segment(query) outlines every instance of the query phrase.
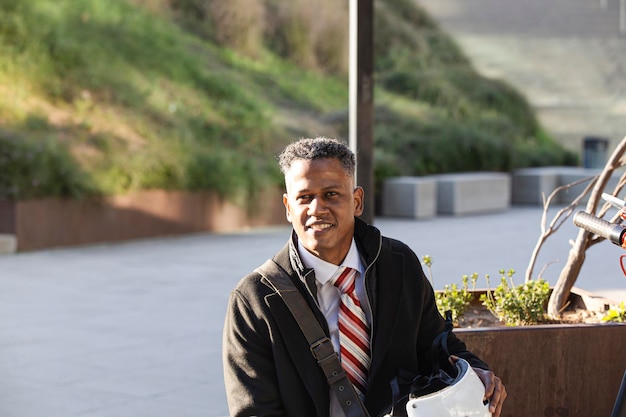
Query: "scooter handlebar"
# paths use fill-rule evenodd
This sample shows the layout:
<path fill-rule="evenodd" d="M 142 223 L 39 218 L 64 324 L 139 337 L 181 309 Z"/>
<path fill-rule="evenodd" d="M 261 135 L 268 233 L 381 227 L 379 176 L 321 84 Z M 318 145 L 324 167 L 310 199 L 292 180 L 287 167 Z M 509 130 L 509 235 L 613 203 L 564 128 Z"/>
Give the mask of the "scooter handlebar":
<path fill-rule="evenodd" d="M 610 241 L 616 245 L 622 247 L 624 242 L 624 238 L 626 234 L 626 228 L 621 225 L 609 222 L 586 212 L 580 211 L 574 215 L 573 220 L 575 225 Z"/>

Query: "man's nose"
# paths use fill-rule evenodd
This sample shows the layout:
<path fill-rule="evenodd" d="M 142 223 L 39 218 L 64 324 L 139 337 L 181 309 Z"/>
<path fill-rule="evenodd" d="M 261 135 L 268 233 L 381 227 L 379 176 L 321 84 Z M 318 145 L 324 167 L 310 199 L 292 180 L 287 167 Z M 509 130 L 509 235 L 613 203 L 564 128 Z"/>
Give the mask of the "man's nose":
<path fill-rule="evenodd" d="M 326 206 L 322 198 L 318 197 L 314 197 L 311 201 L 309 205 L 309 215 L 314 215 L 325 212 L 326 210 Z"/>

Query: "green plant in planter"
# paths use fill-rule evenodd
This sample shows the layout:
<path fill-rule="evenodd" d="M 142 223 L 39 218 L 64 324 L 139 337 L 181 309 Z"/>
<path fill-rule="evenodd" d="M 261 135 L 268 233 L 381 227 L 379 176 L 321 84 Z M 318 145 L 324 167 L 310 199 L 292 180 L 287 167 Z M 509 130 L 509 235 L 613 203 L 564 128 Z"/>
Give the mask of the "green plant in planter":
<path fill-rule="evenodd" d="M 605 316 L 601 320 L 608 322 L 626 322 L 626 309 L 625 304 L 622 300 L 618 307 L 612 308 L 608 310 Z"/>
<path fill-rule="evenodd" d="M 546 317 L 545 308 L 549 298 L 550 292 L 549 283 L 542 279 L 532 280 L 516 287 L 511 276 L 516 272 L 512 269 L 507 272 L 503 269 L 500 269 L 501 281 L 493 292 L 489 287 L 489 276 L 486 275 L 488 288 L 487 293 L 481 296 L 481 301 L 496 317 L 507 325 L 518 325 L 537 324 L 544 321 Z"/>
<path fill-rule="evenodd" d="M 472 293 L 470 292 L 468 283 L 471 278 L 472 290 L 474 290 L 478 274 L 474 272 L 471 276 L 465 275 L 462 276 L 462 286 L 459 288 L 457 284 L 445 285 L 443 291 L 436 292 L 436 303 L 439 311 L 443 316 L 447 310 L 452 312 L 453 323 L 457 324 L 465 312 L 472 299 Z"/>
<path fill-rule="evenodd" d="M 434 281 L 432 273 L 432 266 L 433 260 L 431 256 L 429 255 L 425 255 L 421 258 L 423 263 L 427 268 L 429 277 L 431 281 L 431 284 L 434 288 Z"/>
<path fill-rule="evenodd" d="M 441 315 L 445 317 L 447 311 L 451 311 L 454 324 L 458 324 L 466 309 L 473 298 L 468 285 L 470 278 L 468 275 L 463 275 L 461 289 L 457 284 L 445 285 L 443 291 L 436 291 L 435 296 L 437 308 Z M 432 284 L 434 287 L 434 279 L 432 273 L 433 258 L 429 255 L 424 255 L 421 260 L 426 267 Z M 476 272 L 471 275 L 472 289 L 474 289 L 478 275 Z"/>

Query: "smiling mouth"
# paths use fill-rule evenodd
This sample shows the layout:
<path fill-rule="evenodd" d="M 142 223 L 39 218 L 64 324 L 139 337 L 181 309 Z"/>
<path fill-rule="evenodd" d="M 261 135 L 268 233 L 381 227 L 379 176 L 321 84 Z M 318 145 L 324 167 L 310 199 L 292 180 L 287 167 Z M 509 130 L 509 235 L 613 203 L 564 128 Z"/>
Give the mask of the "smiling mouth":
<path fill-rule="evenodd" d="M 333 227 L 334 227 L 334 225 L 330 223 L 313 223 L 315 224 L 306 225 L 306 229 L 309 230 L 318 231 L 322 231 L 327 230 Z"/>

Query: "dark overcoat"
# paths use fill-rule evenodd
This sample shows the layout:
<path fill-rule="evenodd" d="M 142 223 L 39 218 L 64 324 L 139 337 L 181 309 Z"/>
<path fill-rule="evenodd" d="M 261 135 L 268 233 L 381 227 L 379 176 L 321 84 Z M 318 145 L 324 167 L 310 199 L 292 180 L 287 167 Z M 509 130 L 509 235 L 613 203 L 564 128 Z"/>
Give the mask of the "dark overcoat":
<path fill-rule="evenodd" d="M 223 357 L 225 384 L 230 413 L 232 417 L 255 416 L 329 417 L 330 401 L 329 387 L 321 370 L 311 353 L 308 344 L 297 323 L 281 298 L 261 275 L 255 272 L 243 278 L 231 293 L 225 320 L 223 343 Z M 419 259 L 409 247 L 399 241 L 383 237 L 377 229 L 356 218 L 355 241 L 366 266 L 365 283 L 373 315 L 372 324 L 372 359 L 365 404 L 371 416 L 379 416 L 391 402 L 390 382 L 400 369 L 416 372 L 428 372 L 431 363 L 430 350 L 432 341 L 444 328 L 444 321 L 437 309 L 432 288 L 422 269 Z M 303 268 L 296 249 L 294 232 L 292 238 L 273 258 L 290 276 L 293 282 L 305 297 L 328 335 L 326 321 L 317 304 L 313 270 Z M 466 349 L 466 345 L 452 333 L 448 341 L 449 352 L 467 360 L 472 366 L 487 369 L 487 365 Z"/>

